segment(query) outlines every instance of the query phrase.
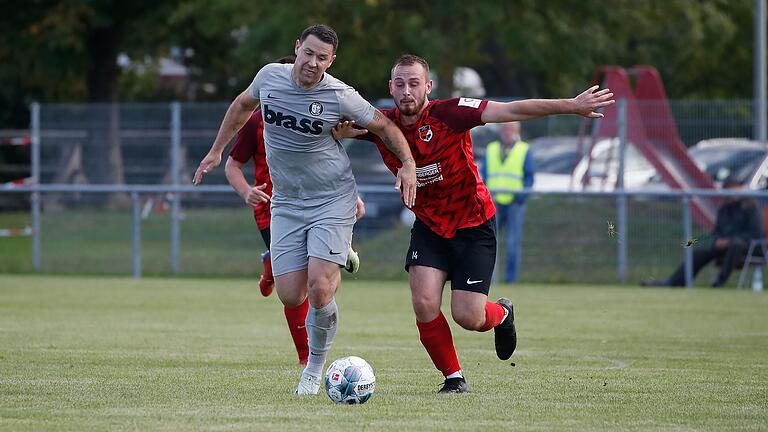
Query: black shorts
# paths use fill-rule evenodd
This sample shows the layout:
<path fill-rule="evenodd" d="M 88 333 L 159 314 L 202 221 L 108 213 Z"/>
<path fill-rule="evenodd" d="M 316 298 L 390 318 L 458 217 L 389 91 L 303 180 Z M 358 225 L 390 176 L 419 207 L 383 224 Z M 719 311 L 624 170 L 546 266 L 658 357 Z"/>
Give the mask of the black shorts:
<path fill-rule="evenodd" d="M 271 248 L 270 247 L 271 236 L 270 235 L 270 228 L 268 227 L 260 230 L 260 233 L 265 244 L 267 249 Z"/>
<path fill-rule="evenodd" d="M 406 257 L 405 268 L 407 272 L 410 266 L 416 265 L 436 268 L 447 272 L 451 285 L 451 290 L 461 290 L 481 293 L 487 295 L 490 287 L 496 258 L 496 223 L 495 216 L 482 224 L 474 227 L 459 229 L 453 238 L 444 238 L 436 234 L 423 223 L 417 219 L 414 223 L 411 233 L 411 241 Z"/>

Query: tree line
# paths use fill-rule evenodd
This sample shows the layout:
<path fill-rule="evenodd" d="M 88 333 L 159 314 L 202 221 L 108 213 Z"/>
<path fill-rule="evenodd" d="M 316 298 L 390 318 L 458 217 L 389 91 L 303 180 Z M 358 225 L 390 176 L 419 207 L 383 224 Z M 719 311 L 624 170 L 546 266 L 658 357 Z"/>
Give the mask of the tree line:
<path fill-rule="evenodd" d="M 0 51 L 0 127 L 26 127 L 28 120 L 27 105 L 31 102 L 87 102 L 195 100 L 230 100 L 247 86 L 261 65 L 292 52 L 294 41 L 304 27 L 316 23 L 330 24 L 340 35 L 338 58 L 329 72 L 352 85 L 370 100 L 388 96 L 386 85 L 392 61 L 405 51 L 426 57 L 439 80 L 438 97 L 450 94 L 454 67 L 469 66 L 480 72 L 489 96 L 560 97 L 574 94 L 590 80 L 596 67 L 603 64 L 651 64 L 659 69 L 671 98 L 731 99 L 752 97 L 753 0 L 496 0 L 310 0 L 305 1 L 201 0 L 125 1 L 111 0 L 2 0 Z M 173 59 L 184 65 L 190 73 L 181 86 L 165 86 L 157 73 L 164 59 Z"/>

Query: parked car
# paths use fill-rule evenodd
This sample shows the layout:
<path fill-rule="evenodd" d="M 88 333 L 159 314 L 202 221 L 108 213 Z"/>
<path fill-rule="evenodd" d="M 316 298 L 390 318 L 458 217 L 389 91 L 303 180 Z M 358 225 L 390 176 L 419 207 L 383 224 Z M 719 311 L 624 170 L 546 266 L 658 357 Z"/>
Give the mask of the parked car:
<path fill-rule="evenodd" d="M 536 170 L 533 189 L 543 191 L 569 191 L 592 190 L 610 191 L 615 188 L 619 169 L 619 138 L 600 139 L 591 147 L 589 138 L 584 138 L 580 149 L 578 136 L 569 136 L 551 137 L 539 137 L 529 142 L 533 153 Z M 658 174 L 656 170 L 636 148 L 632 143 L 628 143 L 625 153 L 624 176 L 624 188 L 631 189 L 663 188 L 664 185 L 654 184 L 651 180 Z"/>
<path fill-rule="evenodd" d="M 571 189 L 571 173 L 579 160 L 578 149 L 578 136 L 545 136 L 532 139 L 526 139 L 530 146 L 530 151 L 534 161 L 535 173 L 533 189 L 543 191 L 566 191 Z M 485 149 L 489 143 L 500 139 L 498 124 L 487 124 L 471 129 L 471 134 L 476 165 L 481 169 L 484 159 Z"/>
<path fill-rule="evenodd" d="M 591 158 L 584 153 L 590 150 L 588 138 L 584 142 L 580 153 L 577 136 L 545 136 L 529 140 L 536 169 L 533 190 L 545 191 L 614 190 L 619 168 L 619 142 L 617 138 L 599 140 L 591 149 Z M 699 169 L 709 174 L 717 186 L 731 175 L 752 189 L 768 189 L 768 147 L 758 142 L 742 138 L 718 138 L 701 141 L 687 151 Z M 624 185 L 626 189 L 663 190 L 668 188 L 654 167 L 630 142 L 626 150 Z M 475 154 L 484 152 L 484 146 L 478 151 L 478 142 L 489 142 L 499 137 L 493 135 L 495 130 L 487 126 L 479 128 L 478 139 L 475 143 Z"/>
<path fill-rule="evenodd" d="M 768 147 L 759 142 L 741 138 L 715 138 L 701 141 L 689 149 L 688 153 L 700 169 L 710 175 L 716 185 L 720 185 L 727 178 L 731 177 L 744 184 L 750 184 L 758 169 L 768 153 Z"/>
<path fill-rule="evenodd" d="M 614 189 L 617 182 L 620 162 L 619 158 L 620 142 L 618 138 L 608 138 L 598 141 L 591 149 L 591 162 L 587 156 L 582 157 L 573 172 L 574 182 L 578 191 L 582 184 L 584 190 L 593 190 L 610 191 Z M 634 189 L 663 188 L 666 186 L 654 184 L 652 180 L 657 174 L 657 170 L 630 141 L 626 146 L 624 166 L 624 189 Z"/>
<path fill-rule="evenodd" d="M 361 197 L 366 205 L 366 215 L 356 226 L 355 233 L 373 228 L 384 228 L 397 221 L 404 207 L 399 193 L 394 189 L 395 177 L 385 165 L 375 144 L 369 141 L 348 138 L 341 141 L 350 159 L 352 170 L 359 188 Z M 365 191 L 369 187 L 373 187 L 374 191 Z"/>
<path fill-rule="evenodd" d="M 581 158 L 579 150 L 579 138 L 575 136 L 546 136 L 537 138 L 528 141 L 534 162 L 535 172 L 533 189 L 541 191 L 567 191 L 573 188 L 573 179 L 571 174 Z M 582 152 L 588 151 L 584 142 Z"/>
<path fill-rule="evenodd" d="M 768 155 L 762 161 L 751 178 L 747 184 L 747 187 L 752 190 L 768 190 Z"/>

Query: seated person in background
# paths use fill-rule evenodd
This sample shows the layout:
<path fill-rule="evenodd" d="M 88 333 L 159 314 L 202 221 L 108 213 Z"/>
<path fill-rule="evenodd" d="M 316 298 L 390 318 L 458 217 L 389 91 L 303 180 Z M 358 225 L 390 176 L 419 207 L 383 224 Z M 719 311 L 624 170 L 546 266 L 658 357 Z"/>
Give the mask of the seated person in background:
<path fill-rule="evenodd" d="M 730 196 L 725 198 L 717 213 L 715 227 L 711 235 L 711 245 L 707 247 L 693 248 L 693 277 L 709 262 L 717 258 L 722 258 L 722 264 L 716 279 L 711 286 L 716 288 L 724 285 L 736 264 L 745 257 L 750 241 L 763 239 L 765 237 L 760 208 L 754 200 L 746 197 Z M 664 286 L 681 287 L 685 285 L 685 263 L 681 263 L 675 272 L 666 281 L 643 281 L 642 286 Z M 734 190 L 739 189 L 741 185 L 734 179 L 730 178 L 725 180 L 723 188 Z"/>

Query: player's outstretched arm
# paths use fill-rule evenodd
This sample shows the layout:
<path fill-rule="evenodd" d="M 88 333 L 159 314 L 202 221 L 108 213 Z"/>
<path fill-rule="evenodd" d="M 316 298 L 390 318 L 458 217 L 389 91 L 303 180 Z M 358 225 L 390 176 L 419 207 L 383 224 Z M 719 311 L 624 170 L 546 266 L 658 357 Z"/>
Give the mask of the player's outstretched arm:
<path fill-rule="evenodd" d="M 229 107 L 221 124 L 219 130 L 212 146 L 208 153 L 201 161 L 193 177 L 193 185 L 199 185 L 202 181 L 204 175 L 211 171 L 221 163 L 222 153 L 225 147 L 248 120 L 251 115 L 258 105 L 258 99 L 254 99 L 250 94 L 250 89 L 245 89 L 232 103 Z"/>
<path fill-rule="evenodd" d="M 416 168 L 415 161 L 405 138 L 399 128 L 390 120 L 379 111 L 377 110 L 372 121 L 364 126 L 370 131 L 380 137 L 383 142 L 390 151 L 398 157 L 403 166 L 398 170 L 395 188 L 400 189 L 403 195 L 405 205 L 409 208 L 413 207 L 415 204 L 417 185 L 416 180 Z"/>
<path fill-rule="evenodd" d="M 490 101 L 482 114 L 481 120 L 485 123 L 500 123 L 533 119 L 556 114 L 575 114 L 590 118 L 600 118 L 604 116 L 596 110 L 615 103 L 612 92 L 608 89 L 597 90 L 599 86 L 595 85 L 589 88 L 574 98 L 566 99 L 530 99 L 503 103 Z"/>

